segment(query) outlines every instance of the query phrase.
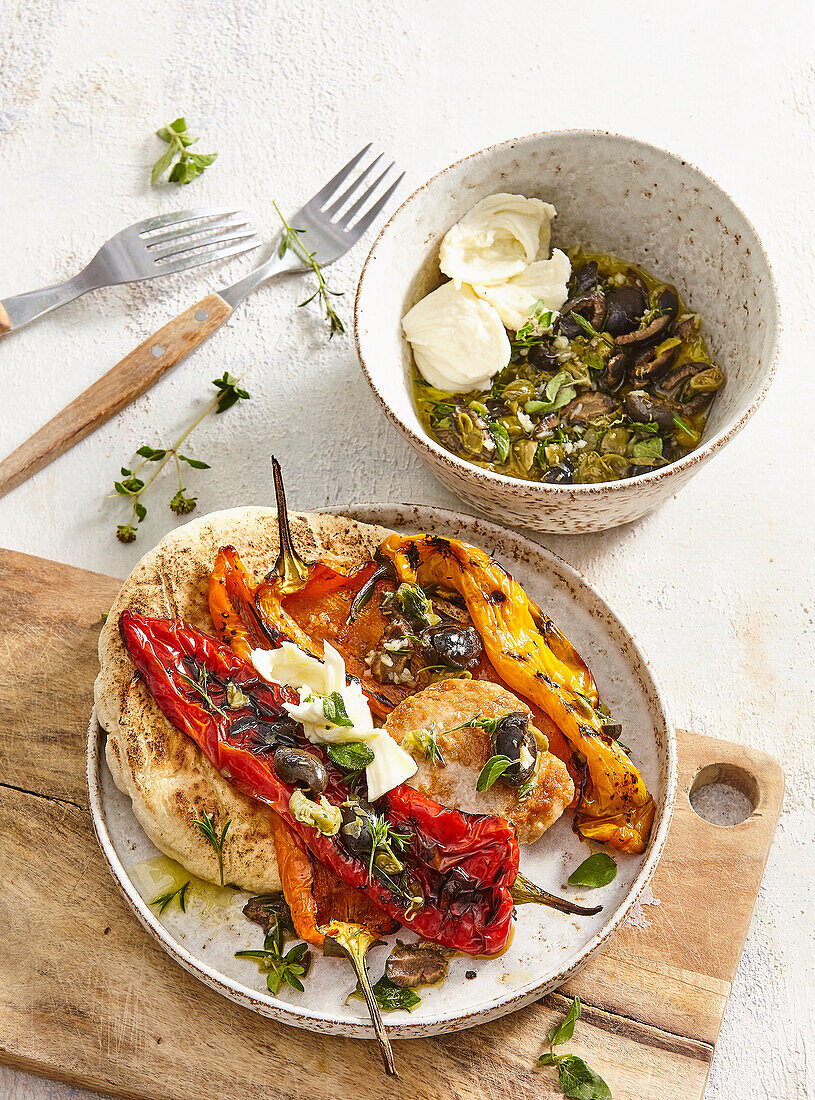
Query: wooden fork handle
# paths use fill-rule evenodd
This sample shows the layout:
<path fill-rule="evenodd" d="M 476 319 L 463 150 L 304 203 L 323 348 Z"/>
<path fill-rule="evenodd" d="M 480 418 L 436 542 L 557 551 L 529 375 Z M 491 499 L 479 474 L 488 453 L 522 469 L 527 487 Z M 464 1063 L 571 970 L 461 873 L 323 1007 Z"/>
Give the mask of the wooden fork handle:
<path fill-rule="evenodd" d="M 165 325 L 142 343 L 36 432 L 0 463 L 0 498 L 55 459 L 112 417 L 153 385 L 168 371 L 208 338 L 232 314 L 232 307 L 214 292 L 203 299 Z M 0 327 L 3 320 L 3 310 L 0 306 Z"/>

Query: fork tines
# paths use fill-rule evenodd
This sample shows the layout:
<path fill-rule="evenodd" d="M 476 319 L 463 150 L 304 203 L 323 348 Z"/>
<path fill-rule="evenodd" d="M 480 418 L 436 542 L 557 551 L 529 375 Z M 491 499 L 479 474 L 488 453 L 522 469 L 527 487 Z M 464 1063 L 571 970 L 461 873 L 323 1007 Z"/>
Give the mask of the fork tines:
<path fill-rule="evenodd" d="M 232 208 L 199 208 L 150 218 L 132 227 L 132 231 L 144 249 L 148 258 L 162 271 L 169 271 L 197 263 L 226 258 L 259 246 L 262 242 L 252 229 L 246 216 L 242 211 Z"/>
<path fill-rule="evenodd" d="M 357 195 L 362 184 L 382 159 L 382 154 L 377 155 L 364 166 L 349 183 L 354 173 L 370 152 L 372 147 L 370 142 L 346 164 L 307 204 L 306 208 L 328 220 L 334 225 L 358 237 L 364 233 L 381 212 L 405 175 L 402 171 L 378 198 L 369 206 L 378 189 L 396 164 L 392 161 L 367 188 Z M 346 206 L 356 196 L 352 205 Z M 345 185 L 345 191 L 338 193 Z"/>

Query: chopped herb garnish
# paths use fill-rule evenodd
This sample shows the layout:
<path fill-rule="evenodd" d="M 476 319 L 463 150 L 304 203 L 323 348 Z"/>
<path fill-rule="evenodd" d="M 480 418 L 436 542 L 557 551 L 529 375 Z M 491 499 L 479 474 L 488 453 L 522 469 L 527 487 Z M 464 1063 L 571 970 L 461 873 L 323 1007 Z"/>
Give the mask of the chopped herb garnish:
<path fill-rule="evenodd" d="M 224 886 L 224 873 L 223 852 L 224 844 L 228 830 L 231 824 L 231 818 L 227 820 L 219 833 L 215 823 L 215 813 L 209 814 L 204 810 L 202 817 L 196 819 L 192 822 L 199 830 L 214 850 L 217 858 L 220 878 L 220 885 Z"/>
<path fill-rule="evenodd" d="M 284 955 L 282 951 L 279 934 L 275 928 L 266 937 L 263 950 L 246 950 L 235 952 L 235 957 L 250 959 L 257 962 L 260 969 L 267 973 L 267 989 L 276 996 L 284 984 L 300 992 L 304 991 L 302 980 L 308 973 L 312 959 L 307 943 L 303 942 L 294 946 Z"/>
<path fill-rule="evenodd" d="M 332 763 L 342 770 L 349 773 L 359 773 L 371 764 L 375 758 L 373 750 L 363 742 L 346 742 L 348 743 L 330 744 L 325 745 L 327 754 Z"/>
<path fill-rule="evenodd" d="M 568 878 L 569 885 L 595 889 L 609 884 L 617 875 L 617 865 L 613 858 L 604 851 L 592 853 Z"/>
<path fill-rule="evenodd" d="M 158 915 L 162 915 L 174 899 L 177 899 L 180 908 L 182 912 L 186 913 L 186 900 L 188 891 L 191 885 L 191 880 L 187 880 L 184 884 L 152 900 L 149 904 L 152 906 L 158 906 Z"/>
<path fill-rule="evenodd" d="M 322 698 L 323 713 L 327 721 L 333 725 L 339 727 L 353 727 L 354 723 L 349 717 L 346 710 L 344 701 L 340 692 L 336 691 Z"/>
<path fill-rule="evenodd" d="M 398 1010 L 413 1011 L 421 1001 L 420 995 L 413 989 L 396 985 L 384 975 L 371 987 L 377 1004 L 384 1011 L 394 1011 Z M 354 997 L 364 998 L 362 988 L 359 982 L 347 999 Z"/>
<path fill-rule="evenodd" d="M 476 785 L 476 791 L 481 792 L 489 790 L 493 785 L 515 762 L 503 755 L 495 755 L 487 761 L 479 775 Z"/>

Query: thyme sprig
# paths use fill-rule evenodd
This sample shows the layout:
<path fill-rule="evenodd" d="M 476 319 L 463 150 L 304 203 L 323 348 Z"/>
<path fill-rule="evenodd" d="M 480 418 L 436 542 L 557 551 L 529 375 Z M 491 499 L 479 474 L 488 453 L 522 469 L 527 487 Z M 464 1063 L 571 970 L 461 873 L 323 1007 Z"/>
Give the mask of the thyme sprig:
<path fill-rule="evenodd" d="M 149 904 L 152 906 L 158 906 L 158 915 L 162 915 L 174 899 L 177 899 L 180 909 L 184 914 L 186 911 L 186 901 L 187 893 L 191 885 L 191 880 L 187 880 L 184 884 L 171 891 L 169 891 L 152 900 Z"/>
<path fill-rule="evenodd" d="M 266 936 L 263 950 L 244 950 L 235 952 L 235 958 L 246 958 L 256 961 L 261 970 L 267 972 L 267 988 L 273 995 L 277 995 L 282 985 L 286 984 L 301 993 L 305 990 L 301 979 L 306 976 L 310 968 L 312 957 L 306 942 L 298 943 L 284 955 L 280 938 L 275 929 Z"/>
<path fill-rule="evenodd" d="M 330 298 L 336 296 L 342 296 L 343 292 L 333 291 L 327 285 L 321 265 L 316 257 L 316 252 L 309 251 L 298 238 L 305 230 L 294 227 L 288 223 L 278 207 L 277 203 L 273 201 L 273 205 L 284 227 L 279 249 L 281 259 L 288 250 L 294 252 L 303 263 L 313 271 L 317 280 L 317 288 L 311 296 L 298 305 L 303 308 L 318 297 L 330 327 L 329 339 L 337 333 L 345 334 L 344 324 L 332 306 Z"/>
<path fill-rule="evenodd" d="M 231 824 L 231 819 L 227 819 L 219 834 L 215 821 L 215 813 L 209 814 L 204 810 L 202 818 L 196 818 L 193 823 L 197 827 L 216 853 L 220 878 L 220 885 L 224 886 L 224 875 L 223 848 L 227 833 Z"/>
<path fill-rule="evenodd" d="M 137 534 L 137 527 L 147 515 L 147 508 L 142 498 L 170 462 L 174 463 L 179 485 L 169 502 L 170 509 L 177 515 L 184 515 L 193 511 L 197 505 L 197 496 L 185 496 L 181 462 L 194 469 L 210 469 L 210 464 L 181 453 L 180 447 L 210 412 L 222 413 L 239 401 L 249 399 L 251 394 L 239 387 L 240 378 L 235 378 L 226 371 L 223 376 L 212 381 L 218 393 L 169 448 L 156 448 L 145 444 L 138 448 L 136 453 L 143 460 L 132 468 L 121 466 L 121 480 L 114 480 L 115 494 L 129 498 L 131 502 L 131 513 L 126 522 L 117 526 L 116 535 L 121 542 L 128 543 L 135 541 Z M 143 469 L 149 462 L 157 464 L 150 477 L 140 476 Z"/>
<path fill-rule="evenodd" d="M 199 696 L 203 699 L 210 711 L 217 714 L 225 719 L 229 718 L 225 711 L 220 707 L 215 704 L 208 690 L 208 684 L 207 671 L 205 667 L 199 665 L 198 670 L 198 678 L 197 682 L 190 677 L 182 673 L 180 675 L 181 679 L 194 689 Z"/>

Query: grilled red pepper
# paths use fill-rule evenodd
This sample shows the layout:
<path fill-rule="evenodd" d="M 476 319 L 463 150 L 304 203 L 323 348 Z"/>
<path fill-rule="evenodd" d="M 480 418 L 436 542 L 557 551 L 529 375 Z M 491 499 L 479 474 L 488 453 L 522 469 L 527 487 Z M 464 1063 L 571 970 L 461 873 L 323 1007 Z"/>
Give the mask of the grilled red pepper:
<path fill-rule="evenodd" d="M 329 774 L 328 798 L 335 805 L 358 799 L 341 771 L 334 767 L 321 748 L 310 744 L 282 706 L 298 699 L 292 691 L 263 682 L 251 664 L 208 635 L 179 620 L 151 619 L 126 609 L 119 623 L 125 646 L 160 708 L 175 726 L 194 739 L 217 770 L 247 794 L 269 804 L 321 862 L 345 883 L 364 892 L 384 911 L 426 938 L 465 953 L 491 955 L 502 951 L 508 942 L 513 906 L 510 890 L 518 872 L 518 847 L 513 826 L 498 817 L 465 813 L 444 807 L 404 784 L 392 790 L 379 801 L 377 812 L 399 836 L 399 861 L 405 866 L 396 881 L 375 869 L 369 874 L 370 859 L 353 854 L 340 833 L 329 837 L 297 820 L 288 806 L 294 788 L 278 779 L 273 766 L 273 751 L 280 743 L 301 745 L 322 756 Z M 231 683 L 249 700 L 245 704 L 229 708 L 226 691 Z"/>

